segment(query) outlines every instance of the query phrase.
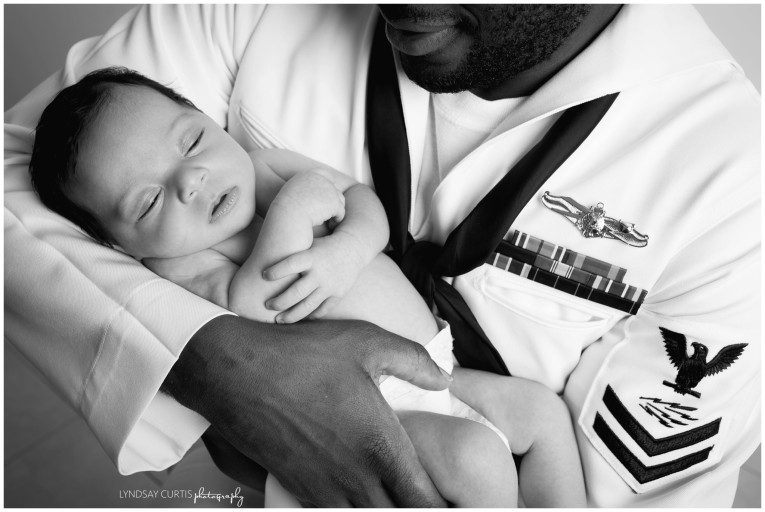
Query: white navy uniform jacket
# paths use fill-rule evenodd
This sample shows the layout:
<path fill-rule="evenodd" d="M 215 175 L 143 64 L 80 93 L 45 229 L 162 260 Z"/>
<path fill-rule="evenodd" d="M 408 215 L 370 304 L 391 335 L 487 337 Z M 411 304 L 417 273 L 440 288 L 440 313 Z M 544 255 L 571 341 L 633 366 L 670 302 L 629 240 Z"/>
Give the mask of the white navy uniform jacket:
<path fill-rule="evenodd" d="M 733 500 L 739 468 L 760 442 L 760 154 L 759 97 L 740 69 L 690 6 L 627 5 L 589 47 L 517 107 L 487 141 L 461 161 L 436 189 L 425 226 L 410 227 L 416 238 L 440 243 L 567 108 L 618 91 L 619 95 L 587 139 L 551 176 L 507 228 L 507 239 L 478 267 L 449 281 L 463 297 L 512 375 L 538 380 L 565 396 L 576 428 L 591 506 L 729 506 Z M 368 59 L 377 14 L 372 6 L 186 6 L 154 5 L 126 14 L 105 36 L 81 41 L 70 50 L 65 67 L 5 114 L 5 334 L 85 418 L 122 473 L 161 469 L 177 461 L 208 425 L 204 419 L 156 391 L 186 342 L 201 325 L 224 311 L 159 278 L 128 257 L 92 243 L 80 229 L 43 208 L 32 191 L 27 172 L 36 120 L 55 92 L 97 68 L 117 64 L 131 67 L 177 89 L 228 130 L 245 148 L 280 147 L 296 150 L 371 184 L 365 137 L 365 93 Z M 398 72 L 414 188 L 421 169 L 428 95 Z M 586 237 L 574 222 L 600 203 L 602 214 L 649 237 L 645 246 L 639 248 L 612 238 Z M 575 205 L 565 217 L 555 205 Z"/>

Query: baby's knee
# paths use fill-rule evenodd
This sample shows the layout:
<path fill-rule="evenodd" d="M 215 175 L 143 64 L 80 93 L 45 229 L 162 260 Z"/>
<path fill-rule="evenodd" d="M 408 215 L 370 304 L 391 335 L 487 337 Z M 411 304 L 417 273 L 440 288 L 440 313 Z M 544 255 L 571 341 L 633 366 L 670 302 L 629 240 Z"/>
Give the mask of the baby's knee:
<path fill-rule="evenodd" d="M 528 408 L 526 412 L 527 417 L 530 418 L 535 428 L 531 430 L 539 435 L 543 435 L 547 431 L 555 430 L 561 427 L 568 427 L 571 423 L 571 419 L 569 410 L 563 399 L 552 390 L 541 384 L 534 382 L 529 382 L 527 390 L 527 399 L 526 403 Z"/>

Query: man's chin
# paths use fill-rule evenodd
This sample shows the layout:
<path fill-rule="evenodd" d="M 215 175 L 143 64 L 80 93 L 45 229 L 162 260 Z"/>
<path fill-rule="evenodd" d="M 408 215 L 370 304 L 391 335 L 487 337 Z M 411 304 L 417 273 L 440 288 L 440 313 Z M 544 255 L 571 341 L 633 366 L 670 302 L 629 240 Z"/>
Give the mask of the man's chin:
<path fill-rule="evenodd" d="M 402 68 L 410 80 L 411 80 L 420 87 L 434 93 L 455 93 L 470 89 L 472 87 L 471 80 L 461 71 L 459 66 L 455 67 L 437 63 L 428 62 L 426 57 L 415 57 L 403 54 L 399 54 Z"/>

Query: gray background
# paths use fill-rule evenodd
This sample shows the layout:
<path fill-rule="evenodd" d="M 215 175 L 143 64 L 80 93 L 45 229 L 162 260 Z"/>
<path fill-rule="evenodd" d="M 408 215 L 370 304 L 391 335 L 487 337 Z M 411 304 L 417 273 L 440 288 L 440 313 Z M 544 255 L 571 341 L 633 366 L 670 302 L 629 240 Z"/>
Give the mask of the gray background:
<path fill-rule="evenodd" d="M 5 18 L 5 110 L 14 104 L 37 84 L 61 67 L 68 49 L 74 43 L 84 38 L 103 33 L 120 15 L 128 11 L 135 4 L 89 5 L 32 5 L 10 4 L 4 6 Z M 761 84 L 760 5 L 696 5 L 705 20 L 741 65 L 759 91 Z M 29 37 L 32 33 L 39 37 Z"/>
<path fill-rule="evenodd" d="M 234 484 L 214 469 L 204 449 L 196 445 L 173 471 L 120 476 L 82 420 L 48 388 L 40 374 L 6 341 L 4 345 L 5 413 L 5 506 L 29 506 L 192 506 L 188 500 L 169 502 L 138 502 L 119 499 L 118 492 L 125 489 L 195 488 L 200 481 L 209 489 L 231 492 Z M 82 39 L 101 34 L 121 15 L 134 5 L 28 5 L 12 4 L 4 6 L 5 22 L 5 110 L 22 98 L 31 89 L 62 66 L 69 46 Z M 741 65 L 759 91 L 761 86 L 760 5 L 697 5 L 709 25 Z M 734 506 L 760 507 L 760 452 L 759 448 L 740 473 L 740 484 Z M 245 506 L 258 506 L 258 496 L 248 497 Z"/>

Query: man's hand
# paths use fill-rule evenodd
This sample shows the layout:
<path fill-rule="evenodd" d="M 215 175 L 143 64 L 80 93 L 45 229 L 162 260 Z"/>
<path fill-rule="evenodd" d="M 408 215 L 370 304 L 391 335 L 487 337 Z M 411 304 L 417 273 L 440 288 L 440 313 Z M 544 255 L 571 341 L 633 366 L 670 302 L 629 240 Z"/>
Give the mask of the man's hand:
<path fill-rule="evenodd" d="M 427 389 L 445 389 L 450 382 L 420 345 L 391 334 L 371 324 L 357 321 L 320 321 L 287 325 L 263 324 L 231 316 L 213 319 L 193 336 L 162 387 L 180 402 L 206 417 L 234 447 L 269 471 L 303 503 L 322 507 L 347 506 L 392 506 L 415 507 L 446 505 L 418 461 L 413 447 L 394 414 L 381 396 L 375 384 L 380 374 L 391 374 Z"/>

